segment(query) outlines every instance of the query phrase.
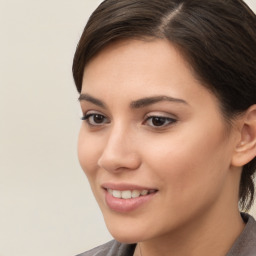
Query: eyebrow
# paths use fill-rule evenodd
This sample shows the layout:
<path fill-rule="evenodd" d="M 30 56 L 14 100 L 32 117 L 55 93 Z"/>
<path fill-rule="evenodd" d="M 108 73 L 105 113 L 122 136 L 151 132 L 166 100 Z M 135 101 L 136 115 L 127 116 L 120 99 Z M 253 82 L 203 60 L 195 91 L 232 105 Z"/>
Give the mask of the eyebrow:
<path fill-rule="evenodd" d="M 185 100 L 177 98 L 175 98 L 167 96 L 163 96 L 159 95 L 161 96 L 144 97 L 146 98 L 139 99 L 130 103 L 130 107 L 134 109 L 141 108 L 154 104 L 160 102 L 166 101 L 178 103 L 182 103 L 188 105 L 188 104 Z M 80 94 L 79 98 L 77 99 L 80 101 L 87 101 L 92 103 L 98 106 L 106 109 L 107 108 L 103 101 L 100 100 L 91 96 L 88 94 Z"/>
<path fill-rule="evenodd" d="M 130 106 L 132 107 L 130 108 L 142 108 L 159 102 L 168 101 L 178 103 L 182 103 L 188 105 L 188 104 L 185 100 L 171 97 L 167 96 L 154 96 L 152 97 L 148 97 L 144 98 L 131 102 Z"/>
<path fill-rule="evenodd" d="M 100 100 L 93 97 L 88 94 L 80 94 L 79 98 L 77 99 L 81 102 L 82 101 L 87 101 L 93 103 L 93 104 L 103 108 L 106 108 L 106 106 L 103 102 L 103 101 Z"/>

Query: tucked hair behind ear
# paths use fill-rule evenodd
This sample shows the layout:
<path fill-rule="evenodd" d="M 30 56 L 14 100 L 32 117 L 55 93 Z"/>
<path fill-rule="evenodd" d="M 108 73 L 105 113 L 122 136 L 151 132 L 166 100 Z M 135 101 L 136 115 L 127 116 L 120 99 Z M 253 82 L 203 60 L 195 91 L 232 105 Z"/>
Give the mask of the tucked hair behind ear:
<path fill-rule="evenodd" d="M 90 60 L 105 47 L 113 41 L 127 38 L 132 39 L 151 40 L 157 38 L 167 39 L 176 46 L 193 68 L 198 80 L 208 89 L 215 94 L 219 101 L 223 115 L 227 121 L 231 122 L 232 118 L 248 109 L 251 105 L 256 104 L 256 16 L 242 0 L 110 0 L 106 0 L 99 6 L 91 16 L 85 28 L 78 44 L 73 63 L 73 75 L 78 92 L 81 92 L 84 69 Z M 249 209 L 253 203 L 254 193 L 253 177 L 256 169 L 256 158 L 243 167 L 240 185 L 240 204 L 242 209 Z"/>

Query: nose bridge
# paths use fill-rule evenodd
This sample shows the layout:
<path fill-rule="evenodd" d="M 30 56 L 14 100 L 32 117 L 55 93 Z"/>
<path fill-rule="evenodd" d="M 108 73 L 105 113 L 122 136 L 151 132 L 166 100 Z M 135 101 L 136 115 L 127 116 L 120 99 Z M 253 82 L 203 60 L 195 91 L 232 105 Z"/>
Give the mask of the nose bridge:
<path fill-rule="evenodd" d="M 127 147 L 129 142 L 128 138 L 129 136 L 129 132 L 127 128 L 121 123 L 116 123 L 118 124 L 114 125 L 110 132 L 105 150 L 109 150 L 114 152 L 116 151 L 120 153 L 121 153 L 121 150 L 125 150 L 125 147 Z"/>
<path fill-rule="evenodd" d="M 105 146 L 101 155 L 98 162 L 99 166 L 109 171 L 116 171 L 122 169 L 134 169 L 138 168 L 139 164 L 139 159 L 138 154 L 136 151 L 136 140 L 134 139 L 135 135 L 129 126 L 123 124 L 120 122 L 115 124 L 110 128 L 109 133 L 106 140 Z"/>

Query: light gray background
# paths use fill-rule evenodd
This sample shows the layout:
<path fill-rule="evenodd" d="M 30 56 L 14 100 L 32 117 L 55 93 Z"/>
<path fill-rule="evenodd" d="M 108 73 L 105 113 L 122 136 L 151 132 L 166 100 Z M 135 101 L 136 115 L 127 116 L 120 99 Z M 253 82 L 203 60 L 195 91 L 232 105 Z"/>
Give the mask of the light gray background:
<path fill-rule="evenodd" d="M 90 191 L 89 186 L 77 160 L 76 151 L 76 144 L 81 115 L 77 99 L 77 95 L 72 78 L 71 71 L 72 60 L 76 45 L 89 15 L 101 1 L 77 0 L 73 1 L 53 0 L 38 1 L 30 0 L 0 0 L 0 131 L 0 256 L 71 256 L 111 239 L 105 227 L 103 219 Z M 256 0 L 248 0 L 247 3 L 256 11 Z M 251 211 L 256 217 L 256 207 Z"/>

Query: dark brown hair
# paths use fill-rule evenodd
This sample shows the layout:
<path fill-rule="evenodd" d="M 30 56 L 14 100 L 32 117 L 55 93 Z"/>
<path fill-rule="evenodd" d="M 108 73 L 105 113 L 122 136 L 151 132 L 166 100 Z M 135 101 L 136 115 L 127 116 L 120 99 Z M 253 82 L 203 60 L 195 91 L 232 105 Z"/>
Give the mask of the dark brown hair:
<path fill-rule="evenodd" d="M 84 30 L 76 50 L 73 63 L 73 74 L 78 93 L 81 91 L 84 68 L 92 58 L 111 42 L 123 39 L 137 39 L 148 40 L 158 38 L 166 39 L 176 46 L 190 64 L 199 80 L 219 99 L 223 115 L 228 121 L 247 110 L 251 105 L 256 104 L 256 17 L 252 10 L 241 0 L 112 0 L 107 0 L 102 2 L 91 16 Z M 243 167 L 239 195 L 241 209 L 249 209 L 253 203 L 254 193 L 253 177 L 256 170 L 256 157 L 251 162 Z"/>

